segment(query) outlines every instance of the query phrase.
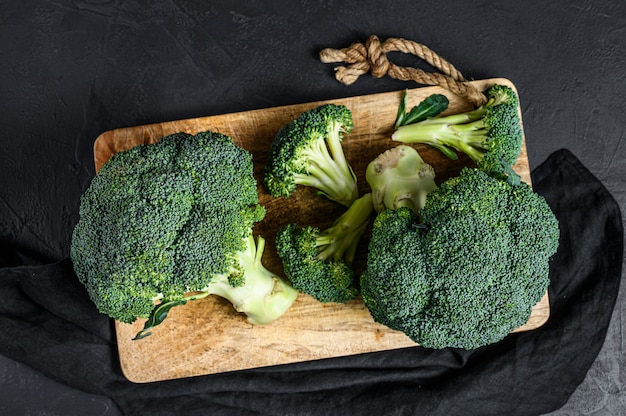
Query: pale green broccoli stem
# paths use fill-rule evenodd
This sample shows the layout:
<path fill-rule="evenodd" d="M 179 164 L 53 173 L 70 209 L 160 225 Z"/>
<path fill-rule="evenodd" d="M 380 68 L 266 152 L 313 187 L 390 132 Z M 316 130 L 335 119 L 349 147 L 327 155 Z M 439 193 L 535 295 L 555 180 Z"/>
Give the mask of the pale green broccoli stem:
<path fill-rule="evenodd" d="M 504 100 L 492 97 L 486 104 L 474 110 L 462 113 L 430 118 L 414 124 L 405 125 L 396 129 L 392 135 L 392 139 L 404 143 L 419 143 L 428 144 L 438 149 L 452 159 L 456 159 L 456 155 L 447 150 L 446 147 L 455 149 L 466 154 L 476 163 L 480 162 L 485 154 L 480 149 L 487 150 L 486 139 L 486 126 L 484 118 L 488 107 L 499 104 Z"/>
<path fill-rule="evenodd" d="M 347 211 L 340 216 L 330 227 L 322 231 L 316 239 L 316 246 L 321 248 L 318 252 L 317 258 L 323 261 L 330 259 L 338 261 L 342 260 L 350 264 L 354 261 L 354 258 L 358 244 L 368 224 L 373 208 L 372 197 L 371 193 L 367 193 L 352 204 Z"/>
<path fill-rule="evenodd" d="M 483 106 L 479 107 L 474 110 L 462 113 L 433 117 L 413 124 L 456 124 L 454 125 L 463 124 L 479 120 L 483 118 L 486 112 L 488 105 Z M 490 101 L 489 105 L 492 105 L 492 102 Z"/>
<path fill-rule="evenodd" d="M 399 145 L 382 153 L 368 165 L 366 172 L 366 179 L 372 189 L 372 197 L 374 209 L 379 212 L 385 209 L 397 209 L 401 207 L 407 207 L 416 213 L 424 206 L 428 194 L 437 188 L 434 180 L 435 172 L 431 165 L 425 163 L 417 151 L 412 147 L 405 145 Z"/>
<path fill-rule="evenodd" d="M 355 174 L 345 158 L 342 142 L 343 125 L 339 122 L 334 122 L 331 127 L 326 141 L 333 159 L 339 167 L 345 177 L 352 177 L 356 183 Z"/>
<path fill-rule="evenodd" d="M 237 311 L 246 314 L 248 322 L 261 325 L 269 323 L 277 319 L 286 312 L 298 296 L 298 291 L 285 281 L 265 268 L 261 261 L 266 241 L 259 235 L 257 245 L 252 235 L 245 239 L 246 248 L 238 253 L 238 259 L 241 270 L 233 270 L 238 273 L 243 273 L 245 277 L 245 283 L 235 287 L 230 284 L 229 274 L 214 275 L 209 286 L 198 291 L 188 294 L 180 299 L 164 302 L 156 306 L 142 330 L 137 333 L 134 340 L 145 338 L 151 334 L 151 329 L 163 322 L 172 308 L 183 305 L 189 301 L 201 299 L 211 295 L 219 296 L 229 300 Z M 163 299 L 163 295 L 159 294 L 152 300 L 157 301 Z"/>
<path fill-rule="evenodd" d="M 216 277 L 203 292 L 219 296 L 229 300 L 237 311 L 246 314 L 249 323 L 262 325 L 267 324 L 277 319 L 286 312 L 298 296 L 298 292 L 285 281 L 264 267 L 261 261 L 266 241 L 259 235 L 257 244 L 251 235 L 246 240 L 246 249 L 238 253 L 239 263 L 245 276 L 245 284 L 235 287 L 230 285 L 227 275 L 221 275 Z"/>
<path fill-rule="evenodd" d="M 324 140 L 315 141 L 315 147 L 310 148 L 303 156 L 307 163 L 308 174 L 294 174 L 294 181 L 301 185 L 312 187 L 317 189 L 329 198 L 345 206 L 350 206 L 354 200 L 358 197 L 358 191 L 355 177 L 345 158 L 337 132 L 337 140 L 329 140 L 330 151 L 325 144 Z M 335 145 L 330 143 L 337 142 L 340 148 L 338 150 Z"/>
<path fill-rule="evenodd" d="M 446 122 L 417 124 L 407 125 L 399 127 L 392 135 L 392 139 L 404 143 L 420 143 L 433 145 L 435 147 L 443 145 L 466 153 L 473 161 L 478 162 L 482 160 L 484 153 L 482 150 L 487 150 L 485 123 L 483 119 L 479 119 L 465 124 L 455 124 Z"/>

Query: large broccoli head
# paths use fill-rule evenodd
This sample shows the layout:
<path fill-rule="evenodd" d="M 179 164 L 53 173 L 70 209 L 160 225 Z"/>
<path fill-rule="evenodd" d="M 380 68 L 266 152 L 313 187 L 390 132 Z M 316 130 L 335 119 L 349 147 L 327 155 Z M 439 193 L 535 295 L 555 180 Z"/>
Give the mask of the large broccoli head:
<path fill-rule="evenodd" d="M 73 232 L 71 255 L 78 278 L 86 287 L 92 299 L 100 311 L 122 322 L 130 323 L 139 317 L 146 318 L 153 312 L 156 300 L 171 302 L 183 301 L 186 292 L 204 291 L 218 280 L 227 280 L 237 287 L 245 284 L 247 277 L 240 253 L 247 251 L 254 223 L 261 220 L 266 212 L 258 203 L 257 184 L 254 177 L 251 154 L 233 143 L 231 138 L 217 133 L 203 132 L 196 135 L 178 133 L 163 138 L 154 144 L 142 145 L 115 154 L 96 175 L 81 199 L 79 220 Z"/>
<path fill-rule="evenodd" d="M 528 320 L 533 306 L 541 299 L 549 283 L 548 275 L 549 259 L 557 250 L 559 235 L 558 223 L 545 200 L 524 183 L 514 186 L 505 181 L 498 180 L 478 169 L 464 168 L 460 175 L 446 181 L 428 195 L 424 208 L 418 214 L 406 208 L 384 211 L 375 218 L 370 244 L 367 267 L 361 279 L 362 298 L 377 321 L 403 332 L 423 346 L 432 348 L 457 347 L 470 349 L 498 341 Z"/>

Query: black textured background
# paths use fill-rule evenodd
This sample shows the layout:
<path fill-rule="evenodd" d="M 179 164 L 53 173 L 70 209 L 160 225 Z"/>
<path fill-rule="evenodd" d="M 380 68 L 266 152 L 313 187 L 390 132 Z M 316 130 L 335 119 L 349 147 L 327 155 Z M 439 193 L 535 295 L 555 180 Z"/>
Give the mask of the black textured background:
<path fill-rule="evenodd" d="M 413 85 L 399 81 L 362 76 L 353 86 L 343 86 L 334 79 L 332 66 L 319 62 L 318 53 L 323 47 L 343 47 L 372 35 L 407 38 L 430 46 L 471 79 L 502 77 L 510 78 L 519 89 L 531 169 L 539 166 L 557 149 L 568 148 L 606 187 L 623 210 L 626 205 L 626 151 L 624 141 L 626 105 L 626 2 L 578 0 L 567 2 L 515 1 L 462 1 L 432 2 L 410 1 L 295 1 L 233 2 L 100 0 L 10 1 L 0 1 L 0 245 L 3 255 L 0 266 L 54 262 L 67 257 L 72 229 L 77 219 L 78 200 L 94 174 L 92 141 L 102 132 L 119 127 L 400 89 Z M 116 415 L 121 413 L 110 398 L 73 389 L 18 361 L 0 356 L 0 415 Z M 563 407 L 551 415 L 626 415 L 624 332 L 625 290 L 622 286 L 603 347 L 587 375 Z M 409 57 L 393 55 L 389 58 L 405 65 L 422 65 Z M 413 414 L 406 408 L 393 414 Z"/>

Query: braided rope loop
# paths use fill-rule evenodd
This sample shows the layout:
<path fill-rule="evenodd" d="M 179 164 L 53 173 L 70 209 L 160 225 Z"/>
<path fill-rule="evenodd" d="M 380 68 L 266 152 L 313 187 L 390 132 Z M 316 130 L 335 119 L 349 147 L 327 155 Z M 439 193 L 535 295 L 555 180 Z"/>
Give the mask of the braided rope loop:
<path fill-rule="evenodd" d="M 365 44 L 357 42 L 346 48 L 339 49 L 325 48 L 320 53 L 320 60 L 324 63 L 343 63 L 347 65 L 335 67 L 335 76 L 338 81 L 346 85 L 351 85 L 362 75 L 369 73 L 376 78 L 380 78 L 386 75 L 392 78 L 407 81 L 413 81 L 423 85 L 435 85 L 440 86 L 459 96 L 464 97 L 477 107 L 484 104 L 487 100 L 484 94 L 469 84 L 460 72 L 451 64 L 429 48 L 416 42 L 400 38 L 389 38 L 382 42 L 376 35 L 372 35 L 366 40 Z M 414 55 L 420 58 L 441 72 L 427 72 L 420 69 L 398 66 L 388 60 L 387 53 L 395 51 Z"/>

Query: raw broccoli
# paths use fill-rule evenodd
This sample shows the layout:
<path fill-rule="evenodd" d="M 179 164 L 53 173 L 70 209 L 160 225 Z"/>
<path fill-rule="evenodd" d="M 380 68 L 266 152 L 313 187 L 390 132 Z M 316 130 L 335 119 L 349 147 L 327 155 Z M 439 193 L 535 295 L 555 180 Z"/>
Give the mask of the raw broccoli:
<path fill-rule="evenodd" d="M 81 198 L 78 222 L 73 232 L 70 255 L 79 280 L 85 285 L 91 298 L 101 312 L 124 323 L 132 323 L 138 318 L 148 318 L 145 328 L 138 334 L 138 338 L 148 335 L 150 328 L 162 322 L 170 308 L 215 293 L 230 300 L 238 311 L 247 314 L 249 322 L 261 324 L 271 322 L 287 310 L 297 295 L 297 291 L 260 264 L 265 242 L 261 236 L 257 247 L 253 235 L 253 225 L 264 218 L 265 210 L 258 202 L 257 185 L 254 177 L 251 153 L 234 144 L 231 138 L 217 133 L 203 132 L 196 135 L 179 133 L 168 136 L 153 144 L 139 146 L 114 154 L 94 178 Z"/>
<path fill-rule="evenodd" d="M 329 199 L 349 207 L 358 196 L 356 177 L 345 156 L 342 146 L 343 135 L 349 133 L 353 126 L 352 114 L 346 106 L 329 104 L 319 106 L 303 113 L 278 131 L 271 145 L 265 167 L 264 183 L 273 197 L 288 197 L 296 190 L 297 184 L 315 188 Z"/>
<path fill-rule="evenodd" d="M 434 117 L 415 123 L 401 126 L 396 129 L 392 135 L 393 140 L 405 143 L 423 143 L 428 144 L 438 149 L 451 158 L 456 159 L 457 155 L 452 150 L 463 152 L 473 160 L 479 168 L 500 178 L 504 178 L 513 175 L 512 167 L 518 159 L 521 150 L 523 139 L 523 131 L 521 119 L 518 112 L 518 97 L 516 93 L 511 87 L 495 84 L 486 91 L 488 99 L 487 103 L 474 110 L 458 114 Z"/>
<path fill-rule="evenodd" d="M 533 306 L 541 299 L 548 286 L 549 259 L 556 252 L 559 236 L 558 222 L 546 202 L 526 184 L 512 185 L 506 181 L 497 179 L 477 168 L 463 168 L 459 175 L 446 180 L 436 189 L 429 192 L 423 209 L 415 210 L 407 206 L 387 206 L 376 217 L 373 223 L 366 268 L 361 277 L 361 297 L 376 321 L 403 332 L 420 345 L 430 348 L 454 347 L 471 349 L 499 341 L 516 328 L 527 322 Z"/>
<path fill-rule="evenodd" d="M 423 207 L 428 193 L 437 188 L 434 180 L 435 173 L 431 165 L 425 163 L 419 154 L 414 148 L 404 145 L 399 145 L 382 153 L 368 165 L 366 172 L 366 179 L 372 190 L 372 199 L 375 210 L 379 212 L 388 207 L 395 209 L 405 205 L 415 211 Z"/>
<path fill-rule="evenodd" d="M 320 302 L 334 302 L 343 303 L 358 296 L 358 289 L 355 285 L 355 274 L 353 268 L 353 263 L 358 244 L 369 222 L 373 208 L 371 194 L 367 193 L 356 201 L 327 228 L 323 230 L 314 226 L 308 226 L 300 227 L 295 224 L 288 224 L 279 231 L 276 238 L 277 251 L 284 265 L 285 274 L 290 280 L 295 288 L 302 292 L 310 295 Z"/>

